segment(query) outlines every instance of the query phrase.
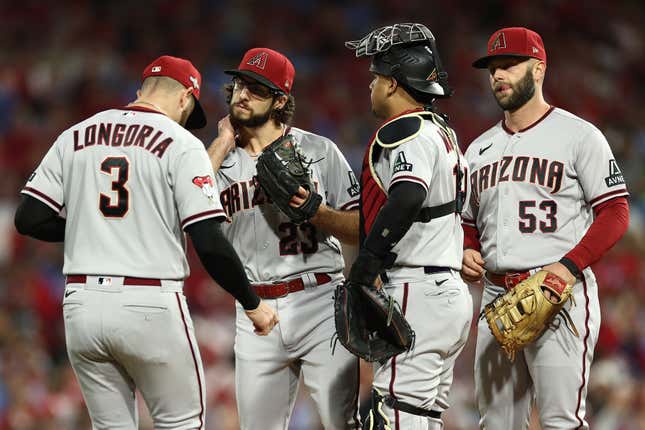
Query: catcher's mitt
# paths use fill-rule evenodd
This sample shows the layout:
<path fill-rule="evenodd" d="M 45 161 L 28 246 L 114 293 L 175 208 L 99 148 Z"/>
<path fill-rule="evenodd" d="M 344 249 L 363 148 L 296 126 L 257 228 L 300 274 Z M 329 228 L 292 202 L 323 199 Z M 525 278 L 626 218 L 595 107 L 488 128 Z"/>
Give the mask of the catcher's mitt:
<path fill-rule="evenodd" d="M 308 220 L 316 213 L 322 201 L 322 197 L 314 191 L 314 187 L 311 181 L 309 166 L 312 161 L 307 161 L 303 154 L 296 148 L 292 135 L 285 135 L 276 140 L 263 150 L 257 161 L 257 173 L 256 177 L 263 190 L 278 208 L 294 222 L 298 224 Z M 300 207 L 293 207 L 288 204 L 290 200 L 297 192 L 300 185 L 310 193 L 307 199 Z"/>
<path fill-rule="evenodd" d="M 515 353 L 539 337 L 546 329 L 556 314 L 563 310 L 566 321 L 574 335 L 578 337 L 578 332 L 570 317 L 564 308 L 565 303 L 571 296 L 572 286 L 555 274 L 542 270 L 520 283 L 504 294 L 500 294 L 482 310 L 482 318 L 486 318 L 489 328 L 511 361 L 515 359 Z M 557 302 L 553 302 L 544 295 L 545 288 Z"/>
<path fill-rule="evenodd" d="M 369 362 L 382 361 L 410 349 L 414 345 L 415 334 L 400 310 L 397 303 L 381 289 L 349 281 L 337 286 L 335 294 L 335 322 L 337 338 L 347 350 Z"/>

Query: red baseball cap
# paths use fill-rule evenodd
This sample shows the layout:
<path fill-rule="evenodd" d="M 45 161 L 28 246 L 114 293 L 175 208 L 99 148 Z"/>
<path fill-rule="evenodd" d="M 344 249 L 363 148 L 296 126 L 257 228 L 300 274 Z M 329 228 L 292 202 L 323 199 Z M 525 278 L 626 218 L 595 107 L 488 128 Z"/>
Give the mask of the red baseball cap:
<path fill-rule="evenodd" d="M 293 65 L 287 57 L 280 53 L 271 49 L 265 48 L 252 48 L 246 52 L 237 69 L 225 71 L 225 74 L 246 76 L 255 80 L 270 88 L 280 91 L 286 94 L 290 94 L 292 88 L 295 75 L 295 70 Z"/>
<path fill-rule="evenodd" d="M 503 56 L 531 57 L 546 62 L 546 53 L 541 36 L 532 30 L 522 27 L 510 27 L 498 30 L 489 38 L 487 52 L 488 55 L 480 58 L 471 64 L 476 68 L 487 68 L 490 60 L 495 57 Z"/>
<path fill-rule="evenodd" d="M 199 101 L 202 78 L 199 72 L 190 61 L 176 57 L 165 55 L 156 59 L 145 68 L 142 74 L 142 80 L 152 76 L 164 76 L 169 77 L 177 81 L 187 88 L 192 88 L 192 94 L 195 100 L 195 106 L 186 123 L 186 129 L 196 129 L 203 128 L 207 123 L 206 117 L 202 107 Z"/>

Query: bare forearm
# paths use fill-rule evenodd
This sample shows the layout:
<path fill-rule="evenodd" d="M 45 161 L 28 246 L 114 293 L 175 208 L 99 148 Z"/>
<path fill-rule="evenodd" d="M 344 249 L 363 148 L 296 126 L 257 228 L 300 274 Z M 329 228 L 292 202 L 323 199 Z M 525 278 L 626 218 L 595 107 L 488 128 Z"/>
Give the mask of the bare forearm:
<path fill-rule="evenodd" d="M 342 242 L 351 245 L 358 245 L 359 241 L 359 214 L 358 210 L 344 211 L 339 211 L 322 204 L 314 217 L 310 221 L 317 227 L 331 234 L 337 238 Z"/>
<path fill-rule="evenodd" d="M 217 141 L 221 138 L 217 137 L 212 143 L 207 150 L 212 166 L 214 172 L 217 172 L 227 155 L 230 150 L 226 145 Z"/>

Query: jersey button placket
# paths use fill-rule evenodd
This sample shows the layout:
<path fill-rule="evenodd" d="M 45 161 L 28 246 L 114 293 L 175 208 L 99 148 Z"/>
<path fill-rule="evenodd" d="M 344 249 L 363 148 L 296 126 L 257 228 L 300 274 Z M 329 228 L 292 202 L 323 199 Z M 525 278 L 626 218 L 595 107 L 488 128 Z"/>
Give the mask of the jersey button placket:
<path fill-rule="evenodd" d="M 505 262 L 505 257 L 508 253 L 508 247 L 506 241 L 512 236 L 509 233 L 509 217 L 507 204 L 504 203 L 508 201 L 508 197 L 510 193 L 509 188 L 510 181 L 502 182 L 503 183 L 498 182 L 497 193 L 497 223 L 500 228 L 497 229 L 497 243 L 502 245 L 497 247 L 497 250 L 496 254 L 498 267 L 503 266 Z M 516 141 L 517 134 L 514 134 L 508 137 L 507 143 L 500 158 L 501 159 L 506 156 L 513 156 L 513 145 Z"/>

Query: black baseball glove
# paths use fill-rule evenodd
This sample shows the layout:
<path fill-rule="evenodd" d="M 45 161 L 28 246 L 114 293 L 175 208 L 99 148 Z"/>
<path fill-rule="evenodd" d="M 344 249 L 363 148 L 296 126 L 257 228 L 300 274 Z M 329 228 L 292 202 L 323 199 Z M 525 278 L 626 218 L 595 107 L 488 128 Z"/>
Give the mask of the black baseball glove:
<path fill-rule="evenodd" d="M 382 260 L 363 249 L 353 266 L 348 280 L 336 288 L 335 297 L 335 322 L 337 338 L 347 350 L 369 362 L 386 360 L 393 356 L 409 350 L 414 344 L 415 334 L 400 310 L 398 303 L 382 289 L 378 289 L 372 284 L 382 265 Z"/>
<path fill-rule="evenodd" d="M 322 197 L 314 191 L 314 187 L 311 178 L 311 173 L 309 167 L 311 163 L 304 156 L 296 147 L 292 135 L 285 135 L 276 140 L 263 150 L 257 161 L 257 180 L 264 191 L 277 207 L 294 222 L 298 224 L 308 220 L 315 215 L 322 201 Z M 300 185 L 310 193 L 306 201 L 300 207 L 293 207 L 289 205 L 289 201 L 296 194 Z"/>

